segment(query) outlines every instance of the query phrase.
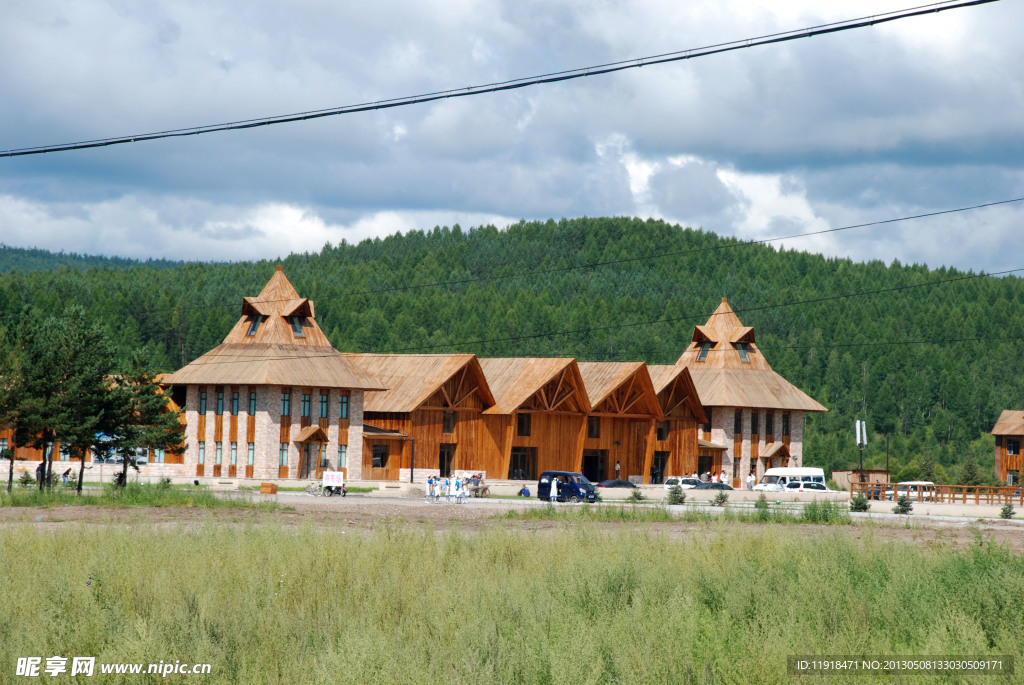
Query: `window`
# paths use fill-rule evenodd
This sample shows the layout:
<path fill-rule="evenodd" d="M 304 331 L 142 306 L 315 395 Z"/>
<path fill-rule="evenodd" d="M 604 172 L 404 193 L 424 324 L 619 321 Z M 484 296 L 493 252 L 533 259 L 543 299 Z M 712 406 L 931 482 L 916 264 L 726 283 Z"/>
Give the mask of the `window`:
<path fill-rule="evenodd" d="M 215 412 L 218 416 L 223 414 L 224 406 L 224 395 L 223 391 L 218 391 L 217 394 L 216 404 L 216 408 Z"/>
<path fill-rule="evenodd" d="M 703 431 L 707 433 L 710 433 L 712 429 L 712 424 L 713 416 L 711 407 L 703 407 L 707 420 L 708 421 L 704 424 Z"/>
<path fill-rule="evenodd" d="M 588 438 L 600 438 L 600 417 L 592 416 L 587 418 L 587 426 Z"/>
<path fill-rule="evenodd" d="M 249 404 L 248 415 L 256 415 L 256 404 L 257 394 L 254 392 L 249 392 Z"/>
<path fill-rule="evenodd" d="M 782 436 L 790 436 L 790 414 L 783 414 L 781 418 L 782 424 Z"/>
<path fill-rule="evenodd" d="M 232 442 L 230 449 L 230 464 L 233 466 L 237 465 L 237 442 Z"/>
<path fill-rule="evenodd" d="M 215 464 L 219 466 L 222 464 L 222 442 L 217 442 L 215 452 Z"/>
<path fill-rule="evenodd" d="M 383 468 L 386 464 L 388 456 L 388 445 L 374 445 L 372 449 L 372 464 L 373 468 Z"/>
<path fill-rule="evenodd" d="M 734 417 L 734 433 L 737 435 L 742 435 L 742 411 L 736 411 Z"/>
<path fill-rule="evenodd" d="M 165 463 L 165 450 L 161 448 L 153 448 L 153 459 L 154 463 Z"/>
<path fill-rule="evenodd" d="M 327 468 L 329 465 L 329 460 L 328 455 L 326 449 L 320 451 L 321 458 L 320 463 L 320 468 Z"/>
<path fill-rule="evenodd" d="M 657 423 L 656 430 L 656 439 L 659 441 L 664 441 L 668 439 L 669 429 L 669 422 L 667 421 Z"/>
<path fill-rule="evenodd" d="M 774 435 L 774 414 L 769 412 L 765 416 L 765 435 Z"/>
<path fill-rule="evenodd" d="M 290 392 L 283 392 L 281 396 L 281 416 L 291 416 L 290 407 Z"/>
<path fill-rule="evenodd" d="M 250 442 L 248 445 L 247 466 L 254 466 L 255 447 L 254 443 Z"/>
<path fill-rule="evenodd" d="M 349 395 L 339 395 L 339 419 L 349 419 Z"/>
<path fill-rule="evenodd" d="M 199 414 L 204 415 L 207 413 L 207 394 L 205 391 L 201 391 L 199 399 Z"/>
<path fill-rule="evenodd" d="M 697 361 L 701 362 L 705 361 L 707 357 L 712 344 L 710 341 L 703 341 L 700 347 L 700 350 L 697 357 Z"/>
<path fill-rule="evenodd" d="M 288 443 L 280 443 L 279 454 L 279 466 L 286 467 L 288 466 Z"/>
<path fill-rule="evenodd" d="M 442 418 L 442 433 L 450 434 L 454 432 L 455 422 L 455 412 L 451 411 L 444 411 Z"/>
<path fill-rule="evenodd" d="M 519 413 L 517 416 L 517 436 L 530 436 L 531 428 L 531 415 L 526 413 Z"/>
<path fill-rule="evenodd" d="M 319 410 L 319 418 L 328 418 L 329 396 L 326 394 L 320 393 Z"/>
<path fill-rule="evenodd" d="M 0 438 L 0 452 L 1 452 L 8 449 L 8 439 L 6 438 Z"/>
<path fill-rule="evenodd" d="M 297 316 L 287 317 L 291 325 L 294 337 L 301 338 L 305 337 L 303 327 L 303 317 Z"/>
<path fill-rule="evenodd" d="M 757 413 L 751 413 L 751 424 L 750 431 L 752 435 L 757 435 L 760 433 L 759 428 L 759 421 L 760 415 Z"/>
<path fill-rule="evenodd" d="M 311 403 L 311 394 L 302 394 L 301 399 L 301 412 L 300 416 L 303 418 L 307 418 L 310 417 Z"/>
<path fill-rule="evenodd" d="M 231 415 L 237 416 L 239 412 L 239 392 L 233 392 L 232 396 Z"/>
<path fill-rule="evenodd" d="M 265 319 L 266 317 L 256 314 L 250 316 L 250 324 L 246 334 L 248 336 L 255 336 L 260 325 Z"/>
<path fill-rule="evenodd" d="M 62 442 L 61 444 L 59 452 L 59 461 L 70 461 L 70 452 L 68 448 Z"/>
<path fill-rule="evenodd" d="M 741 362 L 750 362 L 746 346 L 746 343 L 736 343 L 735 346 L 739 354 Z"/>
<path fill-rule="evenodd" d="M 1020 453 L 1020 439 L 1006 439 L 1006 449 L 1008 455 L 1016 455 Z"/>
<path fill-rule="evenodd" d="M 205 442 L 198 442 L 198 464 L 201 465 L 205 463 L 205 453 L 206 449 L 205 446 Z"/>
<path fill-rule="evenodd" d="M 347 468 L 347 445 L 339 445 L 338 450 L 338 464 L 337 468 L 342 469 Z"/>

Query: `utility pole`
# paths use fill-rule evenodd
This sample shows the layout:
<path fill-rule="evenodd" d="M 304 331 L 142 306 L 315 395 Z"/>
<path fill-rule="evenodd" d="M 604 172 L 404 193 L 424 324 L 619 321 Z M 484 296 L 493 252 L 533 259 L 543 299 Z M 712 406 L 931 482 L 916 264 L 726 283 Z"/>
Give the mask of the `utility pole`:
<path fill-rule="evenodd" d="M 863 458 L 864 448 L 866 445 L 866 425 L 864 421 L 856 419 L 855 424 L 857 444 L 860 452 L 860 482 L 864 484 L 865 480 L 863 470 Z"/>

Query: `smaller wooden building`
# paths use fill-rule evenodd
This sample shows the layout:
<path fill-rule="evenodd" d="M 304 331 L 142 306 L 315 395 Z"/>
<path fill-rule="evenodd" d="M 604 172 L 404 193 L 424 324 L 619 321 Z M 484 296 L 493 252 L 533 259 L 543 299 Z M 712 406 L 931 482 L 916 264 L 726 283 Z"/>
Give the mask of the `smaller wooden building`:
<path fill-rule="evenodd" d="M 1011 485 L 1019 485 L 1022 466 L 1022 459 L 1021 446 L 1024 439 L 1024 411 L 1018 410 L 1004 410 L 1000 416 L 991 432 L 995 437 L 995 474 L 1001 481 Z"/>

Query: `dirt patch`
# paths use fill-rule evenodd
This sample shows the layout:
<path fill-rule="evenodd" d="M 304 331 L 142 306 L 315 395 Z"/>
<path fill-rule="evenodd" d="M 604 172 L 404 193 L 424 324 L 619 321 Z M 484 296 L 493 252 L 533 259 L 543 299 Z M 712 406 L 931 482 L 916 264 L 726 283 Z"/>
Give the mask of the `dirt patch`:
<path fill-rule="evenodd" d="M 464 504 L 426 503 L 419 498 L 377 497 L 316 498 L 297 495 L 278 496 L 281 509 L 274 511 L 251 509 L 213 509 L 154 507 L 124 508 L 65 505 L 49 507 L 0 507 L 0 524 L 27 523 L 49 531 L 83 525 L 178 527 L 215 523 L 246 525 L 319 526 L 332 529 L 368 531 L 380 522 L 391 519 L 431 527 L 440 535 L 450 531 L 473 532 L 489 526 L 499 526 L 545 534 L 556 534 L 570 525 L 559 521 L 510 519 L 502 516 L 506 511 L 537 505 L 523 500 L 472 500 Z M 857 523 L 849 526 L 785 525 L 785 529 L 809 536 L 845 535 L 863 542 L 892 542 L 957 549 L 983 541 L 1005 546 L 1017 553 L 1024 552 L 1024 530 L 1019 523 L 990 520 L 982 522 L 949 521 L 934 517 L 913 517 L 901 522 Z M 782 525 L 726 522 L 691 523 L 682 521 L 645 523 L 621 522 L 577 522 L 595 531 L 631 530 L 679 539 L 713 535 L 727 527 L 758 533 L 771 534 Z"/>

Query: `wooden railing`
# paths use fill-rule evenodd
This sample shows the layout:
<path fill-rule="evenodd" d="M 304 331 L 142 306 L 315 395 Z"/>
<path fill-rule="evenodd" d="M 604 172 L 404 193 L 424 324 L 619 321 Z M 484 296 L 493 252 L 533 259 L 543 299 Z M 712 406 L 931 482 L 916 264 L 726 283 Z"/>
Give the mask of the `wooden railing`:
<path fill-rule="evenodd" d="M 1013 486 L 974 486 L 952 485 L 904 486 L 893 483 L 859 483 L 855 482 L 850 484 L 850 495 L 851 499 L 858 494 L 862 494 L 870 500 L 878 500 L 893 501 L 905 495 L 913 502 L 950 503 L 965 503 L 996 505 L 1015 503 L 1024 508 L 1024 488 Z"/>

